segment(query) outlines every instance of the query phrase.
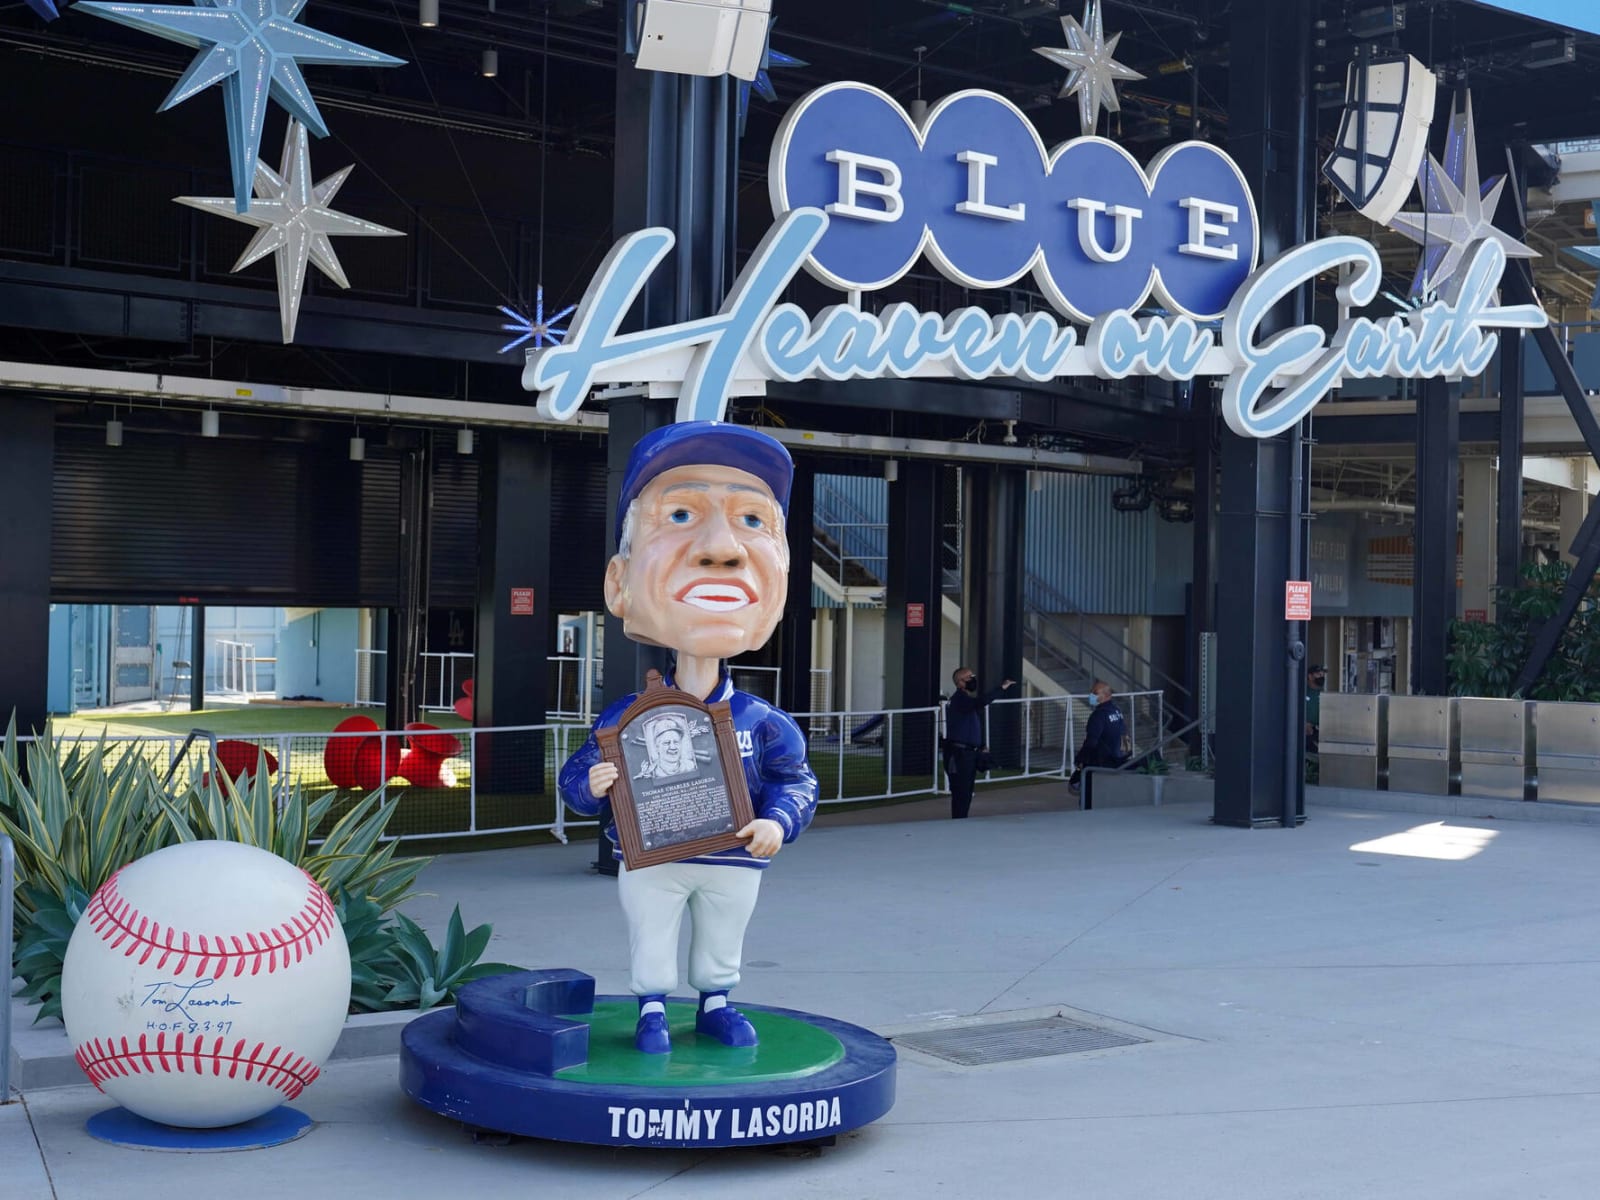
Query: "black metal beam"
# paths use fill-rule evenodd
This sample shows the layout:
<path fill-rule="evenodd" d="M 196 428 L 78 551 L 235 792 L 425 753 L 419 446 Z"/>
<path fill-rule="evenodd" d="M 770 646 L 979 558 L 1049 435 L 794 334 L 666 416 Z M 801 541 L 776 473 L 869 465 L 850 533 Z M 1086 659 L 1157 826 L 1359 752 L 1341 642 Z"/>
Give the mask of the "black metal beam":
<path fill-rule="evenodd" d="M 1524 335 L 1522 330 L 1506 330 L 1500 334 L 1500 406 L 1498 416 L 1497 534 L 1495 583 L 1497 591 L 1517 587 L 1521 574 L 1524 431 L 1525 408 Z M 1526 237 L 1525 171 L 1520 168 L 1519 157 L 1538 157 L 1527 147 L 1523 156 L 1508 146 L 1507 156 L 1511 203 L 1502 203 L 1494 215 L 1496 225 L 1519 242 Z"/>
<path fill-rule="evenodd" d="M 201 335 L 273 344 L 281 342 L 280 316 L 275 292 L 121 273 L 0 261 L 0 326 L 184 344 Z M 514 365 L 514 360 L 499 353 L 506 340 L 493 317 L 442 310 L 311 295 L 305 298 L 295 340 L 299 347 Z"/>
<path fill-rule="evenodd" d="M 190 706 L 192 712 L 202 711 L 205 706 L 206 658 L 206 606 L 201 603 L 192 606 L 192 626 L 190 653 L 190 671 L 191 675 Z"/>
<path fill-rule="evenodd" d="M 888 709 L 923 708 L 938 704 L 943 690 L 941 663 L 944 463 L 932 459 L 917 459 L 899 463 L 897 480 L 889 485 L 888 510 L 889 529 L 885 608 L 885 702 Z M 935 744 L 929 726 L 906 721 L 895 732 L 896 772 L 933 775 Z M 920 620 L 913 621 L 912 612 L 920 612 Z"/>
<path fill-rule="evenodd" d="M 1529 658 L 1514 683 L 1513 694 L 1527 696 L 1543 674 L 1570 621 L 1586 597 L 1600 566 L 1600 506 L 1592 505 L 1570 549 L 1576 560 L 1563 589 L 1563 597 L 1556 613 L 1538 630 Z M 1543 356 L 1592 457 L 1600 464 L 1600 420 L 1596 419 L 1574 367 L 1562 349 L 1554 330 L 1548 326 L 1531 332 L 1534 344 Z M 1503 279 L 1503 290 L 1511 304 L 1535 304 L 1539 303 L 1526 260 L 1512 260 Z"/>
<path fill-rule="evenodd" d="M 778 663 L 780 670 L 779 707 L 790 712 L 811 711 L 810 675 L 812 664 L 812 575 L 814 536 L 814 489 L 816 465 L 813 459 L 802 458 L 797 461 L 786 526 L 790 558 L 786 605 L 779 632 Z"/>
<path fill-rule="evenodd" d="M 986 466 L 964 470 L 961 639 L 963 664 L 976 670 L 984 693 L 998 687 L 1005 677 L 1021 680 L 1023 659 L 1024 559 L 1027 490 L 1026 471 L 1015 468 Z M 1020 712 L 1014 705 L 989 712 L 990 748 L 1001 765 L 1019 765 L 1022 746 Z"/>

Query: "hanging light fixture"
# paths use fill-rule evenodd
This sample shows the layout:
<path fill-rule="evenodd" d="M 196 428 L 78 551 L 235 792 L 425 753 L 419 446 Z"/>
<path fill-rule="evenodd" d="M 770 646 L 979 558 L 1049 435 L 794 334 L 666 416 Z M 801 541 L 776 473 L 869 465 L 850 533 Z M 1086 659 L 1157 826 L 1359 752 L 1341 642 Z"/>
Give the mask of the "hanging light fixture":
<path fill-rule="evenodd" d="M 214 409 L 207 409 L 201 413 L 201 436 L 205 438 L 217 438 L 219 434 L 219 413 Z"/>
<path fill-rule="evenodd" d="M 929 107 L 922 95 L 922 60 L 927 51 L 927 47 L 923 46 L 914 47 L 917 58 L 916 95 L 910 105 L 910 114 L 913 120 L 920 128 L 925 120 Z"/>
<path fill-rule="evenodd" d="M 1028 471 L 1030 490 L 1034 493 L 1042 493 L 1044 486 L 1044 472 L 1037 469 Z"/>
<path fill-rule="evenodd" d="M 109 447 L 119 447 L 123 445 L 123 422 L 114 416 L 106 422 L 105 437 L 105 444 Z"/>
<path fill-rule="evenodd" d="M 898 478 L 898 461 L 894 459 L 889 459 L 884 462 L 883 475 L 886 482 L 891 483 L 897 482 Z"/>
<path fill-rule="evenodd" d="M 424 28 L 436 28 L 439 23 L 439 0 L 419 0 L 418 18 L 420 26 Z"/>
<path fill-rule="evenodd" d="M 357 433 L 349 439 L 349 459 L 354 462 L 363 462 L 366 455 L 366 440 Z"/>
<path fill-rule="evenodd" d="M 462 455 L 472 455 L 474 450 L 474 434 L 470 428 L 463 428 L 458 431 L 457 438 L 457 454 Z"/>
<path fill-rule="evenodd" d="M 495 78 L 498 73 L 498 49 L 490 48 L 483 51 L 480 72 L 484 78 Z"/>

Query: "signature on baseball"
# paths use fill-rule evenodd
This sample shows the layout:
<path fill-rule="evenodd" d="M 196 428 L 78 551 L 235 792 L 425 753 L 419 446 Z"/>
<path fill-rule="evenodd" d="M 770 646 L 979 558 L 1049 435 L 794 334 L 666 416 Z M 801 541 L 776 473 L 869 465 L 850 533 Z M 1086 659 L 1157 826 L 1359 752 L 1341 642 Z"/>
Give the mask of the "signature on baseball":
<path fill-rule="evenodd" d="M 206 1009 L 235 1007 L 242 1006 L 242 1002 L 232 998 L 231 993 L 225 993 L 221 996 L 195 995 L 213 986 L 217 980 L 208 978 L 189 983 L 174 981 L 165 981 L 147 984 L 147 994 L 141 1002 L 141 1007 L 153 1006 L 160 1012 L 177 1015 L 186 1021 L 192 1019 L 189 1009 Z"/>

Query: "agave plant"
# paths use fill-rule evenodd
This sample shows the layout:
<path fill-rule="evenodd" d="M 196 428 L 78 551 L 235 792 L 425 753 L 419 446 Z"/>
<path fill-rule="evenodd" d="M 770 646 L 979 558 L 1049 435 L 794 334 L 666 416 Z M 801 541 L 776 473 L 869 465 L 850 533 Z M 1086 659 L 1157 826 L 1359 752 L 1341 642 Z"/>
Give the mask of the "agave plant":
<path fill-rule="evenodd" d="M 275 790 L 262 760 L 241 786 L 223 772 L 214 772 L 179 798 L 160 797 L 160 802 L 175 841 L 230 840 L 262 848 L 302 867 L 332 897 L 343 893 L 373 901 L 385 913 L 410 897 L 417 875 L 431 859 L 397 856 L 399 842 L 383 838 L 400 800 L 398 793 L 385 803 L 376 793 L 361 801 L 335 823 L 319 846 L 311 846 L 311 834 L 321 825 L 339 796 L 331 791 L 313 800 L 299 783 Z"/>
<path fill-rule="evenodd" d="M 26 754 L 27 779 L 22 778 L 14 717 L 0 749 L 0 829 L 12 837 L 17 851 L 19 919 L 34 912 L 46 893 L 66 907 L 77 892 L 93 893 L 121 866 L 171 843 L 173 836 L 164 814 L 162 789 L 153 767 L 135 745 L 109 754 L 104 743 L 73 742 L 65 748 L 48 734 L 31 743 Z"/>
<path fill-rule="evenodd" d="M 452 913 L 442 948 L 436 950 L 427 935 L 414 921 L 399 913 L 395 918 L 393 958 L 396 980 L 384 999 L 390 1008 L 413 1007 L 427 1009 L 453 998 L 458 988 L 476 979 L 517 971 L 517 967 L 502 963 L 477 963 L 493 931 L 487 923 L 465 933 L 458 905 Z"/>

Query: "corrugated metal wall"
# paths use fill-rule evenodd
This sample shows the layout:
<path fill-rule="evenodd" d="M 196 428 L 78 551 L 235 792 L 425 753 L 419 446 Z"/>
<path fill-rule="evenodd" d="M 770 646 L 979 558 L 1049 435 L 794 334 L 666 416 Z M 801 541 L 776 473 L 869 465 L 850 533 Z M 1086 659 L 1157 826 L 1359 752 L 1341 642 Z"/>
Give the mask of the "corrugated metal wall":
<path fill-rule="evenodd" d="M 1040 492 L 1030 492 L 1026 522 L 1026 560 L 1029 573 L 1070 602 L 1068 609 L 1094 614 L 1141 614 L 1150 613 L 1155 570 L 1154 525 L 1159 519 L 1153 508 L 1141 513 L 1116 512 L 1110 495 L 1123 481 L 1113 477 L 1082 475 L 1046 474 Z M 1188 574 L 1189 563 L 1171 564 L 1173 571 Z M 1055 606 L 1041 603 L 1046 610 Z"/>

